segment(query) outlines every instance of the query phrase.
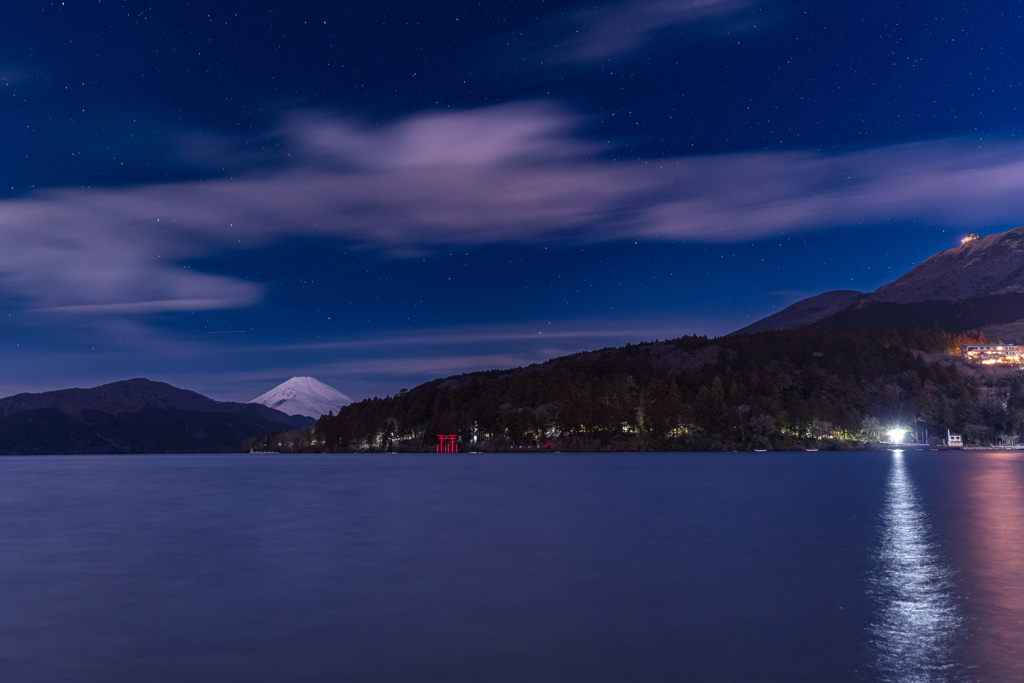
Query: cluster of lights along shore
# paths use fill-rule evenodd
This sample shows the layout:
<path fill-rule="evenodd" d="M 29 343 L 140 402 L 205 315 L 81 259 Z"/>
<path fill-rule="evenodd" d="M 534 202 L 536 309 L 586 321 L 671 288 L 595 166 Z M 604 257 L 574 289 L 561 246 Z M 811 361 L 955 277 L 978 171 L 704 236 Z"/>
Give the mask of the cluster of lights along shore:
<path fill-rule="evenodd" d="M 1013 341 L 1002 344 L 966 344 L 961 347 L 960 353 L 969 363 L 977 365 L 1009 365 L 1018 367 L 1023 366 L 1020 347 Z M 900 427 L 893 427 L 887 431 L 888 443 L 897 444 L 902 444 L 908 430 Z M 962 447 L 962 435 L 949 432 L 947 438 L 947 446 Z M 978 234 L 972 234 L 961 241 L 965 243 L 978 238 Z"/>

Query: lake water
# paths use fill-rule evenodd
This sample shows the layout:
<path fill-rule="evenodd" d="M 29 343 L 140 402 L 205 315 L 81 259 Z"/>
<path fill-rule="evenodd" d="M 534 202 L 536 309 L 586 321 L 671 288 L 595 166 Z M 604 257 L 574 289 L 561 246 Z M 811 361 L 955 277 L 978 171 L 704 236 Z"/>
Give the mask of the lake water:
<path fill-rule="evenodd" d="M 297 456 L 96 456 L 0 458 L 0 680 L 11 683 L 392 681 L 396 682 L 807 681 L 1024 681 L 1024 453 L 771 453 Z"/>

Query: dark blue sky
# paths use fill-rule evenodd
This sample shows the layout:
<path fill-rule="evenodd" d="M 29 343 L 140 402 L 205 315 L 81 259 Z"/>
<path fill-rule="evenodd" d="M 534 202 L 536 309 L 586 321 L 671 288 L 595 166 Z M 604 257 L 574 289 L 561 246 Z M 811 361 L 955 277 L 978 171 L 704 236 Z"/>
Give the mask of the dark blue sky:
<path fill-rule="evenodd" d="M 150 376 L 222 399 L 248 400 L 293 375 L 313 375 L 356 398 L 387 394 L 437 376 L 531 363 L 574 351 L 691 333 L 724 334 L 810 295 L 837 288 L 874 289 L 970 232 L 994 232 L 1024 224 L 1023 22 L 1018 2 L 759 2 L 755 0 L 656 0 L 587 4 L 561 2 L 417 3 L 124 2 L 77 1 L 13 3 L 0 13 L 0 314 L 0 395 Z"/>

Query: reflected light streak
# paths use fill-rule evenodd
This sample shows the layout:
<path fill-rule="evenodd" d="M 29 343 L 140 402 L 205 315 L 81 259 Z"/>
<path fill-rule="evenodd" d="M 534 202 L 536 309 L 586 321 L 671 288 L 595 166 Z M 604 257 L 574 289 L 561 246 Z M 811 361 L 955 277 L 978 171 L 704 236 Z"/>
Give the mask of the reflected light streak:
<path fill-rule="evenodd" d="M 878 605 L 877 621 L 871 628 L 876 648 L 876 680 L 904 683 L 955 681 L 963 680 L 952 651 L 952 641 L 963 623 L 952 597 L 951 571 L 943 565 L 930 538 L 931 530 L 908 475 L 902 451 L 893 453 L 882 523 L 882 542 L 877 555 L 877 572 L 872 582 Z"/>

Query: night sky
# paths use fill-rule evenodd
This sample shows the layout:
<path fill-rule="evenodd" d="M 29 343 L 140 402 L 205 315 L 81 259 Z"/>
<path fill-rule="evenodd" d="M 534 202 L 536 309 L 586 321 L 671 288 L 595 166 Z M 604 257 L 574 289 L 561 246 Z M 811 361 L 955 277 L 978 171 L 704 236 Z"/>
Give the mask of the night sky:
<path fill-rule="evenodd" d="M 0 14 L 0 396 L 148 376 L 224 400 L 248 400 L 294 375 L 312 375 L 355 398 L 391 394 L 438 376 L 531 363 L 577 351 L 692 334 L 725 334 L 810 295 L 833 289 L 873 290 L 970 232 L 990 233 L 1024 225 L 1024 25 L 1019 2 L 776 2 L 749 0 L 659 0 L 586 4 L 567 2 L 137 2 L 70 0 L 6 3 Z"/>

